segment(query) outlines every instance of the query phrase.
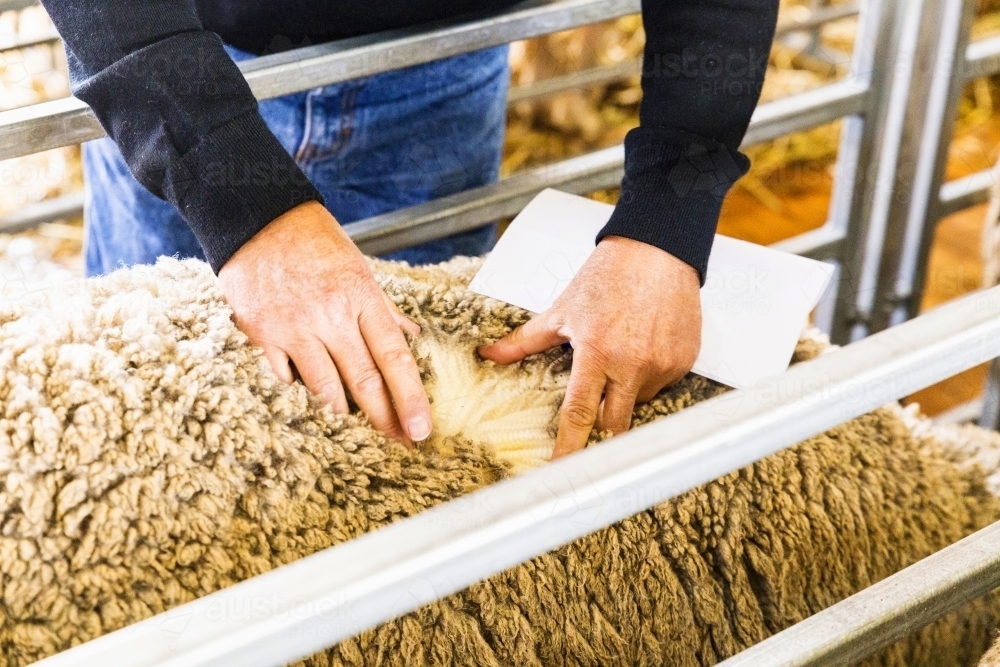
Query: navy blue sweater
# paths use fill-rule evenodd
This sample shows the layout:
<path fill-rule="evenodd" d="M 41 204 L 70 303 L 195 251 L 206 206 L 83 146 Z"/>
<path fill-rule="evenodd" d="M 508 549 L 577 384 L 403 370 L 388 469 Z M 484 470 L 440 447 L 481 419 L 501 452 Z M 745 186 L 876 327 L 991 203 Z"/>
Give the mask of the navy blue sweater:
<path fill-rule="evenodd" d="M 511 5 L 510 0 L 339 0 L 42 0 L 65 42 L 73 93 L 91 106 L 110 137 L 116 142 L 135 177 L 153 193 L 175 205 L 193 229 L 216 272 L 247 241 L 272 220 L 301 202 L 322 198 L 264 124 L 247 84 L 222 47 L 223 42 L 259 54 L 305 43 L 318 43 Z M 599 237 L 618 234 L 663 248 L 704 274 L 724 194 L 750 165 L 738 148 L 758 99 L 776 19 L 778 0 L 643 0 L 643 18 L 647 36 L 640 127 L 627 134 L 625 175 L 619 205 Z"/>

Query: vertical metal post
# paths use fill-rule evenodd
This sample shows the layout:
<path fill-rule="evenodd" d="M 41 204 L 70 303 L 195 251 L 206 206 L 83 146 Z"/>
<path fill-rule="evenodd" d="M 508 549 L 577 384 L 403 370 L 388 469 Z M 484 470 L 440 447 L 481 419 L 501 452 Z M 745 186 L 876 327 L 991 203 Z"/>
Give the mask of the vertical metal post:
<path fill-rule="evenodd" d="M 840 272 L 830 334 L 834 343 L 843 344 L 858 336 L 860 326 L 862 331 L 866 316 L 859 307 L 859 297 L 863 286 L 862 277 L 870 260 L 867 249 L 872 209 L 875 203 L 879 157 L 886 142 L 893 141 L 887 127 L 893 68 L 900 32 L 900 19 L 915 0 L 868 0 L 861 8 L 860 21 L 853 54 L 851 79 L 867 89 L 865 108 L 861 114 L 847 117 L 843 121 L 829 222 L 832 227 L 845 230 L 845 238 L 838 261 Z"/>
<path fill-rule="evenodd" d="M 959 101 L 965 81 L 965 55 L 977 6 L 976 0 L 927 0 L 907 106 L 907 116 L 903 134 L 903 146 L 896 165 L 895 187 L 888 216 L 879 274 L 869 328 L 873 333 L 912 317 L 918 313 L 927 277 L 927 262 L 936 227 L 941 216 L 940 192 Z"/>

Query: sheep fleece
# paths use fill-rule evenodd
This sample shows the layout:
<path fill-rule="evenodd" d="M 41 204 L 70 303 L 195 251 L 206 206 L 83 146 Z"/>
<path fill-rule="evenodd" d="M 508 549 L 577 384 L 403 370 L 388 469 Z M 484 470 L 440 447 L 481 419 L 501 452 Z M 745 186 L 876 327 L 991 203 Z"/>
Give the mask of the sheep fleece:
<path fill-rule="evenodd" d="M 155 267 L 138 267 L 0 306 L 0 517 L 0 664 L 21 666 L 455 498 L 542 461 L 552 442 L 555 412 L 562 397 L 571 353 L 555 350 L 505 370 L 477 359 L 473 348 L 525 321 L 527 313 L 469 292 L 464 288 L 478 264 L 471 259 L 420 269 L 374 262 L 378 278 L 398 306 L 424 328 L 413 344 L 434 404 L 437 433 L 417 452 L 381 438 L 361 415 L 336 416 L 315 402 L 300 385 L 283 386 L 235 326 L 208 267 L 196 261 L 161 260 Z M 306 665 L 666 665 L 682 667 L 715 663 L 1000 518 L 980 468 L 951 462 L 933 436 L 916 436 L 894 408 L 871 413 L 794 447 L 304 660 Z M 973 665 L 988 645 L 996 613 L 993 598 L 975 602 L 869 660 L 880 665 Z M 634 424 L 646 423 L 720 393 L 723 387 L 691 375 L 634 412 Z M 818 354 L 821 343 L 805 340 L 796 353 L 800 359 Z"/>

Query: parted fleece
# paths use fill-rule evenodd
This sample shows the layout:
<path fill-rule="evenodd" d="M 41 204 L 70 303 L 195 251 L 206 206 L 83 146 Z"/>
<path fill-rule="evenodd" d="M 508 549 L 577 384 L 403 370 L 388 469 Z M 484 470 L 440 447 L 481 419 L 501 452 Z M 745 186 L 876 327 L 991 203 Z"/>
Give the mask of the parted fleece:
<path fill-rule="evenodd" d="M 473 294 L 464 289 L 478 263 L 468 259 L 422 270 L 376 262 L 379 279 L 396 304 L 424 328 L 413 344 L 433 403 L 436 433 L 419 451 L 409 451 L 377 434 L 362 415 L 335 416 L 299 387 L 282 385 L 234 325 L 207 264 L 163 259 L 154 267 L 136 267 L 0 308 L 0 665 L 23 665 L 454 498 L 545 460 L 553 442 L 554 417 L 565 386 L 570 353 L 557 350 L 505 369 L 476 358 L 474 345 L 500 336 L 527 319 L 523 311 Z M 943 438 L 921 417 L 891 405 L 867 415 L 309 658 L 307 665 L 602 665 L 711 665 L 1000 518 L 1000 505 L 984 482 L 1000 442 L 980 430 Z M 997 612 L 994 598 L 974 602 L 872 659 L 870 665 L 972 665 L 987 647 Z M 723 387 L 691 374 L 634 412 L 633 425 L 644 424 L 722 392 Z M 799 360 L 819 354 L 824 342 L 806 336 L 795 353 Z"/>

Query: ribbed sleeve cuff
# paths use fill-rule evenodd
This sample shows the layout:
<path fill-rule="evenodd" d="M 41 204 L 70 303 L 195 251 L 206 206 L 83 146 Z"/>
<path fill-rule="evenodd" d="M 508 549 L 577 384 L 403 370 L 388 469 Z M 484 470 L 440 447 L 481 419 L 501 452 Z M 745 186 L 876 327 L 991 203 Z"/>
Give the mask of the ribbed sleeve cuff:
<path fill-rule="evenodd" d="M 609 221 L 597 236 L 598 241 L 607 236 L 621 236 L 644 242 L 662 249 L 696 269 L 703 285 L 723 199 L 735 181 L 745 174 L 749 167 L 749 160 L 742 154 L 720 143 L 680 131 L 637 128 L 628 133 L 625 142 L 625 171 L 620 199 Z"/>
<path fill-rule="evenodd" d="M 255 110 L 237 117 L 215 128 L 180 159 L 172 163 L 165 181 L 167 199 L 174 202 L 196 235 L 213 270 L 217 273 L 233 254 L 270 222 L 297 205 L 314 200 L 322 202 L 322 197 L 275 137 Z"/>

